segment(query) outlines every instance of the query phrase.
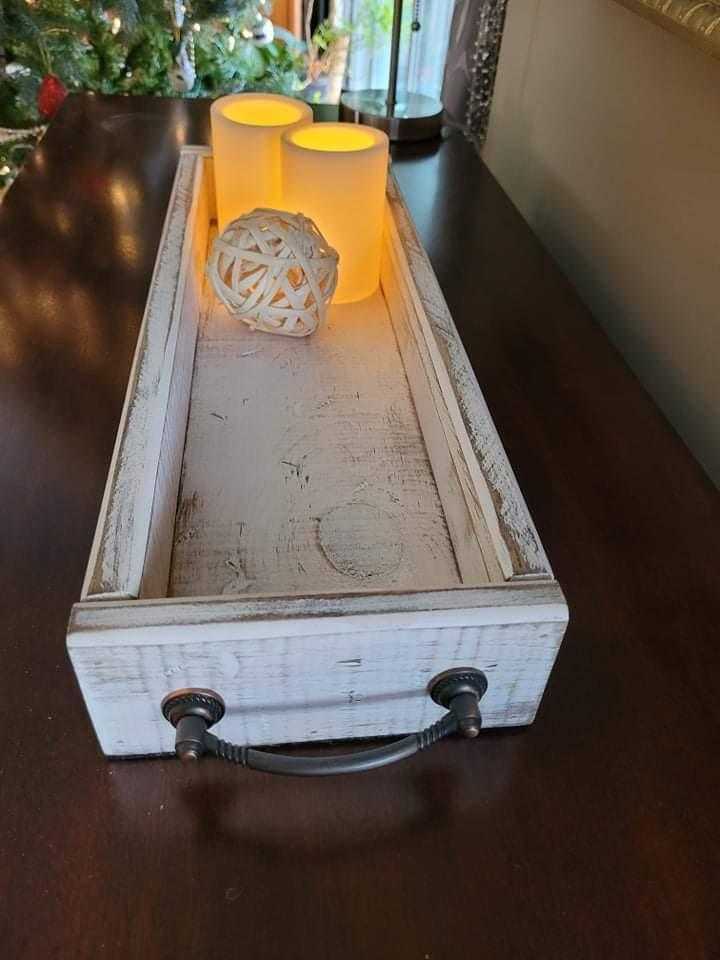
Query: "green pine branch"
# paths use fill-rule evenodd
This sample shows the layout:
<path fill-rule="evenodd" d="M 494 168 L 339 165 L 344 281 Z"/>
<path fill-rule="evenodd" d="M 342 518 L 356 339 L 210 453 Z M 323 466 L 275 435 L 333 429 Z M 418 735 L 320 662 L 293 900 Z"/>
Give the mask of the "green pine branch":
<path fill-rule="evenodd" d="M 42 122 L 37 107 L 37 92 L 44 76 L 54 72 L 68 89 L 107 93 L 200 96 L 250 89 L 266 89 L 289 94 L 297 90 L 304 71 L 301 57 L 281 42 L 259 47 L 243 34 L 255 25 L 260 0 L 184 0 L 186 10 L 181 30 L 174 21 L 171 0 L 0 0 L 0 127 L 26 128 Z M 192 90 L 186 91 L 178 76 L 177 60 L 181 45 L 191 36 L 197 80 Z M 13 166 L 22 150 L 5 146 L 1 166 Z"/>

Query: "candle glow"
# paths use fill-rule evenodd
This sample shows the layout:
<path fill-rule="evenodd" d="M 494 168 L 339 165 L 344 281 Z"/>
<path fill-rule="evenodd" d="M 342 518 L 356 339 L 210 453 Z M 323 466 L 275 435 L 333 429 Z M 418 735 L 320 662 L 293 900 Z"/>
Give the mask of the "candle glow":
<path fill-rule="evenodd" d="M 230 221 L 257 208 L 282 208 L 280 139 L 283 133 L 298 126 L 311 123 L 313 115 L 309 105 L 301 101 L 277 95 L 260 93 L 247 93 L 227 96 L 214 101 L 211 107 L 211 125 L 219 230 L 223 230 Z"/>
<path fill-rule="evenodd" d="M 327 240 L 339 254 L 339 279 L 334 302 L 339 303 L 356 301 L 371 295 L 378 289 L 385 202 L 389 141 L 384 133 L 371 127 L 342 123 L 322 123 L 290 130 L 283 135 L 282 144 L 283 203 L 288 211 L 303 213 L 314 221 Z"/>

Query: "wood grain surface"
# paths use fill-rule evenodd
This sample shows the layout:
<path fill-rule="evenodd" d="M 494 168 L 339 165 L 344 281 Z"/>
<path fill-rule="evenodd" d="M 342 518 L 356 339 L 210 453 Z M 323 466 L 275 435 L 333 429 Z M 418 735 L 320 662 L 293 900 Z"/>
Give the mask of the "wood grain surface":
<path fill-rule="evenodd" d="M 395 170 L 573 616 L 537 721 L 529 730 L 486 733 L 476 742 L 451 742 L 398 766 L 359 777 L 302 781 L 271 778 L 210 762 L 190 771 L 171 760 L 109 763 L 100 757 L 63 648 L 67 615 L 80 590 L 180 144 L 207 137 L 207 104 L 72 96 L 0 209 L 0 545 L 3 741 L 0 753 L 0 936 L 8 959 L 224 957 L 431 960 L 459 957 L 704 960 L 720 953 L 718 622 L 719 497 L 469 146 L 461 140 L 395 151 Z"/>
<path fill-rule="evenodd" d="M 173 730 L 162 716 L 158 705 L 170 691 L 191 687 L 218 690 L 226 703 L 226 714 L 214 730 L 221 738 L 249 746 L 399 735 L 426 728 L 444 713 L 426 694 L 427 685 L 444 670 L 476 665 L 489 679 L 482 710 L 484 727 L 515 726 L 532 723 L 567 624 L 568 612 L 557 582 L 511 583 L 490 587 L 389 593 L 329 594 L 324 596 L 177 598 L 167 601 L 92 601 L 74 606 L 69 626 L 68 650 L 103 752 L 112 757 L 172 754 L 174 746 Z"/>
<path fill-rule="evenodd" d="M 372 299 L 331 307 L 325 324 L 311 337 L 299 341 L 247 329 L 215 298 L 198 338 L 170 581 L 170 596 L 208 596 L 224 594 L 344 592 L 360 588 L 391 590 L 454 586 L 461 582 L 443 511 L 384 298 L 379 290 Z"/>

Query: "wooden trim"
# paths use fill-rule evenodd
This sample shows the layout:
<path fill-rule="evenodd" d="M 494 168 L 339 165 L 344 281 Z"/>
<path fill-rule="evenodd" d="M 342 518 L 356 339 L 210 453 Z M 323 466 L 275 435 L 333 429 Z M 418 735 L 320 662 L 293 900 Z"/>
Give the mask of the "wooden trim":
<path fill-rule="evenodd" d="M 154 495 L 160 477 L 163 441 L 169 410 L 175 409 L 180 419 L 188 397 L 179 397 L 172 403 L 173 373 L 179 344 L 186 361 L 192 360 L 194 339 L 192 333 L 179 337 L 185 323 L 191 322 L 185 309 L 185 286 L 197 273 L 197 234 L 185 229 L 188 220 L 195 218 L 201 201 L 207 202 L 204 163 L 209 151 L 205 148 L 186 148 L 181 153 L 137 345 L 82 593 L 82 598 L 140 597 L 152 526 Z M 168 465 L 170 486 L 179 482 L 179 464 Z M 194 261 L 194 275 L 190 268 Z"/>
<path fill-rule="evenodd" d="M 464 584 L 498 583 L 513 575 L 509 555 L 501 538 L 492 536 L 479 505 L 484 479 L 473 475 L 473 466 L 480 472 L 442 362 L 438 362 L 437 349 L 423 314 L 392 215 L 389 211 L 386 221 L 386 232 L 381 270 L 381 283 L 418 418 L 436 482 L 457 563 Z M 493 510 L 492 520 L 497 528 L 497 519 Z"/>
<path fill-rule="evenodd" d="M 361 629 L 394 630 L 400 624 L 407 627 L 415 615 L 422 628 L 493 623 L 553 622 L 567 623 L 568 608 L 558 584 L 552 581 L 436 591 L 293 597 L 172 598 L 160 600 L 122 600 L 82 602 L 73 606 L 68 631 L 68 648 L 114 646 L 125 641 L 157 644 L 178 642 L 178 631 L 189 630 L 188 638 L 200 639 L 204 636 L 262 637 L 351 632 Z"/>
<path fill-rule="evenodd" d="M 469 465 L 476 459 L 480 469 L 474 473 L 478 489 L 486 493 L 478 499 L 487 525 L 494 538 L 499 557 L 507 556 L 505 571 L 508 577 L 552 577 L 552 570 L 505 452 L 482 393 L 427 255 L 420 240 L 395 179 L 391 175 L 388 185 L 388 195 L 394 223 L 413 281 L 420 314 L 429 326 L 430 336 L 436 347 L 436 369 L 455 397 L 457 409 L 472 448 L 466 454 Z"/>
<path fill-rule="evenodd" d="M 422 593 L 239 599 L 206 598 L 161 601 L 91 602 L 74 606 L 68 637 L 69 654 L 103 751 L 110 756 L 145 755 L 172 751 L 173 732 L 159 711 L 160 700 L 171 690 L 192 685 L 220 690 L 229 707 L 217 735 L 241 743 L 262 744 L 394 735 L 423 728 L 443 712 L 427 697 L 426 688 L 433 675 L 452 666 L 474 666 L 485 671 L 490 684 L 482 705 L 485 727 L 528 724 L 533 720 L 566 626 L 568 612 L 557 583 L 492 586 Z"/>
<path fill-rule="evenodd" d="M 614 0 L 623 6 L 684 39 L 714 57 L 720 59 L 720 3 L 715 0 Z"/>

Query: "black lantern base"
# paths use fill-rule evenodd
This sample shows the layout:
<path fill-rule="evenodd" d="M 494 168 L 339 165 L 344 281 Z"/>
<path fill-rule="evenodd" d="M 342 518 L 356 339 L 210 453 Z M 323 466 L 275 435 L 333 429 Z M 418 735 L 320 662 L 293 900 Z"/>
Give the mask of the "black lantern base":
<path fill-rule="evenodd" d="M 388 91 L 380 88 L 348 92 L 342 95 L 340 103 L 340 119 L 347 122 L 362 123 L 382 130 L 387 133 L 391 141 L 419 141 L 439 136 L 442 124 L 443 106 L 439 101 L 421 94 L 407 94 L 398 101 L 388 117 L 387 104 Z"/>

